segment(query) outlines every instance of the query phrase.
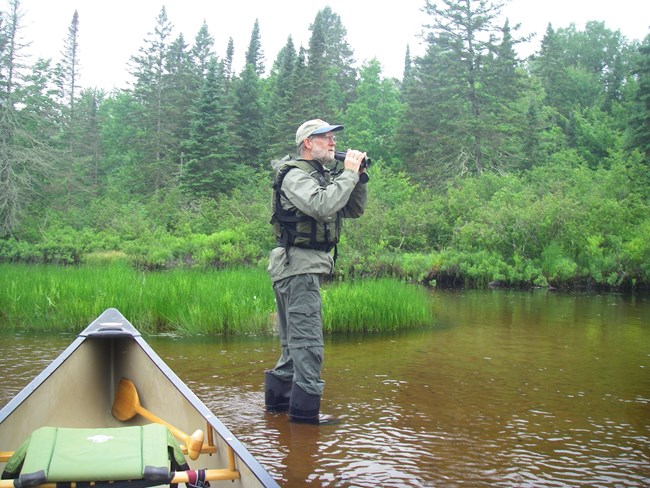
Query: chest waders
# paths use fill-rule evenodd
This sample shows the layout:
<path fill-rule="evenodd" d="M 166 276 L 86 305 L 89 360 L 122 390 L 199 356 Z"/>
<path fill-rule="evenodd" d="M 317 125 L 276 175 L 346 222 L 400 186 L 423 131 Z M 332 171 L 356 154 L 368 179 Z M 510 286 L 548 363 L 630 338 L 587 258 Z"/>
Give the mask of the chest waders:
<path fill-rule="evenodd" d="M 298 347 L 291 350 L 283 345 L 283 353 L 274 370 L 265 372 L 265 405 L 268 412 L 288 411 L 290 421 L 322 425 L 337 422 L 320 414 L 320 394 L 307 391 L 300 386 L 300 381 L 313 381 L 313 374 L 316 370 L 319 379 L 322 362 L 322 351 L 323 347 L 321 338 L 321 345 Z M 297 160 L 287 160 L 279 169 L 274 180 L 273 189 L 273 198 L 274 212 L 271 219 L 278 245 L 285 248 L 286 264 L 289 264 L 289 249 L 293 246 L 330 252 L 334 248 L 334 262 L 337 256 L 337 244 L 339 240 L 343 212 L 339 211 L 331 222 L 319 221 L 295 208 L 289 210 L 282 208 L 282 197 L 286 197 L 282 190 L 282 182 L 290 170 L 298 168 L 306 172 L 317 181 L 320 188 L 325 188 L 333 183 L 331 174 L 318 161 Z M 276 303 L 283 303 L 278 294 L 283 296 L 296 295 L 286 291 L 276 291 Z M 293 378 L 287 378 L 281 372 L 287 364 L 293 372 Z M 282 285 L 307 288 L 306 283 L 295 283 Z M 287 319 L 280 319 L 280 327 L 290 327 Z M 287 310 L 292 304 L 283 304 L 282 308 Z M 292 279 L 300 278 L 307 275 L 301 275 Z"/>

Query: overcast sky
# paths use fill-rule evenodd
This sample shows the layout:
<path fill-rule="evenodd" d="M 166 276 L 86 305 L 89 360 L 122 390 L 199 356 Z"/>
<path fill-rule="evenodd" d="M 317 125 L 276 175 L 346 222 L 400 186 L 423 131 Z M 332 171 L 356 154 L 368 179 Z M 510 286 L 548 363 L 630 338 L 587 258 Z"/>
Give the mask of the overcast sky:
<path fill-rule="evenodd" d="M 339 15 L 347 33 L 347 39 L 359 63 L 377 57 L 384 69 L 384 75 L 401 78 L 407 44 L 414 57 L 424 52 L 419 35 L 428 18 L 421 10 L 426 0 L 399 0 L 380 3 L 366 0 L 233 0 L 19 0 L 24 14 L 22 35 L 23 42 L 31 42 L 29 53 L 35 57 L 51 58 L 58 61 L 75 9 L 79 14 L 79 28 L 81 83 L 82 87 L 125 88 L 129 79 L 127 62 L 144 44 L 148 33 L 153 31 L 161 7 L 165 6 L 169 20 L 174 27 L 173 38 L 182 33 L 187 43 L 191 45 L 204 19 L 214 40 L 217 56 L 223 58 L 230 36 L 235 41 L 235 70 L 240 71 L 255 20 L 259 20 L 262 47 L 268 70 L 290 34 L 295 45 L 307 47 L 310 35 L 309 27 L 318 12 L 328 5 Z M 599 19 L 611 30 L 620 29 L 627 38 L 642 40 L 650 31 L 650 2 L 641 0 L 511 0 L 502 11 L 512 24 L 521 24 L 520 35 L 537 33 L 524 55 L 536 50 L 549 22 L 556 28 L 575 23 L 578 29 L 583 29 L 586 21 Z M 8 9 L 8 0 L 0 0 L 4 11 Z"/>

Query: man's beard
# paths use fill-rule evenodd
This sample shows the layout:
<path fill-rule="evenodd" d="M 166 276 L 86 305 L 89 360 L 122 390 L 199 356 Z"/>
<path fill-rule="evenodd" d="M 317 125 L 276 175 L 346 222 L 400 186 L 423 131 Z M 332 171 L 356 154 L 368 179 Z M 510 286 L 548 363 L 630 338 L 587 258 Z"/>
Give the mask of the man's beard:
<path fill-rule="evenodd" d="M 334 152 L 329 150 L 328 148 L 320 149 L 320 148 L 316 150 L 312 150 L 312 157 L 317 160 L 321 162 L 323 165 L 330 164 L 334 162 Z"/>

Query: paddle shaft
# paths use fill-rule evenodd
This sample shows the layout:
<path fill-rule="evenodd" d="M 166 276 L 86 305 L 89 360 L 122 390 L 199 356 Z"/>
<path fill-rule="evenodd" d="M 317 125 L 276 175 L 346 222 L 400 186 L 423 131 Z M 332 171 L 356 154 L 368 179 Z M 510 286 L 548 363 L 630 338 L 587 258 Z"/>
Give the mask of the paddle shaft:
<path fill-rule="evenodd" d="M 139 405 L 135 405 L 135 409 L 137 413 L 146 419 L 152 422 L 161 424 L 165 426 L 174 436 L 180 440 L 184 441 L 189 449 L 190 436 L 164 420 L 158 417 L 154 414 L 143 407 Z"/>
<path fill-rule="evenodd" d="M 197 429 L 191 436 L 165 421 L 138 404 L 134 406 L 137 413 L 149 421 L 163 425 L 178 439 L 184 442 L 191 460 L 197 460 L 203 446 L 203 441 L 204 435 L 202 430 Z"/>

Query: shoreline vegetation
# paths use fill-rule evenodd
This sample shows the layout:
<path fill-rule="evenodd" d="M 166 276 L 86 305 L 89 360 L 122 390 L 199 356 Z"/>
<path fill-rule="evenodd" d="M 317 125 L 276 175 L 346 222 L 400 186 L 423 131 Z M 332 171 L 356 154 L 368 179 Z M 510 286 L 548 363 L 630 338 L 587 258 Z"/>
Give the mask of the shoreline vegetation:
<path fill-rule="evenodd" d="M 265 270 L 248 268 L 208 271 L 185 269 L 162 271 L 139 271 L 120 261 L 106 265 L 66 266 L 10 264 L 0 264 L 2 283 L 0 291 L 0 322 L 5 330 L 56 331 L 75 332 L 92 321 L 107 308 L 117 308 L 144 333 L 173 333 L 186 336 L 219 334 L 228 335 L 263 335 L 276 333 L 275 306 L 271 283 Z M 326 334 L 337 333 L 391 331 L 413 327 L 431 326 L 434 322 L 434 313 L 426 289 L 393 279 L 372 279 L 360 281 L 332 282 L 323 284 L 324 326 Z"/>
<path fill-rule="evenodd" d="M 621 158 L 606 169 L 592 169 L 579 165 L 568 169 L 569 160 L 550 166 L 540 167 L 520 175 L 483 174 L 464 178 L 438 192 L 423 187 L 406 174 L 390 170 L 378 162 L 372 168 L 367 209 L 362 219 L 346 219 L 335 271 L 335 281 L 388 278 L 442 288 L 486 288 L 493 286 L 521 289 L 546 288 L 550 289 L 629 292 L 649 289 L 650 281 L 650 221 L 648 210 L 650 172 Z M 194 201 L 178 190 L 136 201 L 125 192 L 117 192 L 82 209 L 57 210 L 50 208 L 26 222 L 21 234 L 0 239 L 0 263 L 14 264 L 80 266 L 102 265 L 117 261 L 139 270 L 160 271 L 187 269 L 199 271 L 265 267 L 275 239 L 268 222 L 271 213 L 268 177 L 254 179 L 233 193 Z"/>

